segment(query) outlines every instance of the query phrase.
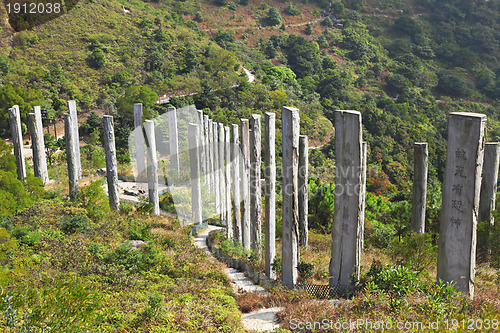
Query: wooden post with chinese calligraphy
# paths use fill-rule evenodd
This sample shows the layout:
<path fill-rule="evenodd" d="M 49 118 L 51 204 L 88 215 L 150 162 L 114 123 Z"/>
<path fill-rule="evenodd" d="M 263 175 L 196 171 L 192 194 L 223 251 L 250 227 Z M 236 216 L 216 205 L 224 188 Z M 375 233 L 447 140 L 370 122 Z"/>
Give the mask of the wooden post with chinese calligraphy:
<path fill-rule="evenodd" d="M 79 192 L 78 179 L 78 167 L 77 163 L 76 142 L 74 138 L 76 134 L 74 130 L 74 125 L 71 114 L 64 114 L 65 135 L 66 147 L 66 151 L 68 171 L 69 189 L 69 195 L 72 200 L 74 200 Z"/>
<path fill-rule="evenodd" d="M 299 172 L 298 176 L 299 188 L 299 194 L 298 192 L 299 200 L 299 245 L 306 247 L 308 246 L 308 137 L 303 135 L 299 136 Z"/>
<path fill-rule="evenodd" d="M 361 208 L 359 220 L 358 239 L 358 249 L 356 254 L 357 256 L 357 262 L 361 262 L 361 254 L 363 250 L 364 244 L 364 225 L 365 217 L 366 195 L 366 186 L 367 164 L 367 150 L 368 146 L 366 141 L 362 141 L 362 148 L 361 159 L 362 157 L 361 170 Z"/>
<path fill-rule="evenodd" d="M 147 178 L 146 173 L 145 148 L 143 129 L 142 125 L 143 107 L 142 103 L 134 103 L 134 130 L 135 142 L 136 156 L 137 178 L 139 182 Z"/>
<path fill-rule="evenodd" d="M 262 217 L 261 200 L 262 202 L 261 195 L 261 116 L 254 114 L 251 117 L 250 148 L 250 153 L 251 157 L 250 161 L 250 194 L 251 224 L 252 226 L 251 231 L 252 249 L 261 254 Z"/>
<path fill-rule="evenodd" d="M 500 143 L 485 143 L 484 161 L 482 183 L 481 187 L 479 209 L 479 218 L 478 222 L 488 221 L 490 225 L 494 225 L 494 219 L 491 211 L 495 209 L 495 202 L 496 198 L 498 174 L 500 159 Z"/>
<path fill-rule="evenodd" d="M 479 199 L 484 152 L 485 140 L 486 116 L 482 114 L 453 112 L 448 115 L 448 139 L 447 156 L 443 188 L 437 272 L 437 278 L 446 282 L 455 281 L 457 290 L 466 294 L 472 298 L 474 293 L 475 264 L 476 250 L 476 232 L 479 203 Z"/>
<path fill-rule="evenodd" d="M 168 121 L 169 141 L 170 164 L 170 168 L 175 171 L 179 172 L 179 158 L 178 139 L 177 116 L 176 107 L 168 107 L 167 110 Z"/>
<path fill-rule="evenodd" d="M 155 134 L 154 122 L 151 120 L 146 120 L 144 123 L 144 127 L 146 136 L 147 156 L 147 167 L 148 189 L 149 198 L 153 206 L 153 214 L 157 216 L 160 215 L 159 201 L 158 184 L 158 165 L 156 145 Z"/>
<path fill-rule="evenodd" d="M 282 133 L 283 155 L 283 186 L 282 190 L 283 194 L 282 223 L 283 234 L 282 243 L 282 280 L 285 285 L 291 285 L 296 284 L 298 275 L 297 269 L 299 254 L 298 248 L 299 226 L 298 189 L 299 138 L 300 124 L 299 109 L 290 107 L 282 107 Z"/>
<path fill-rule="evenodd" d="M 214 164 L 214 159 L 213 136 L 213 121 L 210 119 L 208 119 L 207 137 L 208 163 L 208 170 L 209 188 L 211 192 L 214 196 L 214 205 L 215 203 L 215 188 L 214 183 L 215 185 Z"/>
<path fill-rule="evenodd" d="M 32 110 L 33 112 L 29 114 L 29 125 L 30 133 L 32 141 L 33 163 L 34 175 L 41 178 L 44 185 L 49 181 L 47 167 L 45 149 L 43 133 L 43 128 L 41 116 L 41 111 L 40 106 L 34 106 Z"/>
<path fill-rule="evenodd" d="M 26 178 L 26 170 L 23 149 L 22 132 L 21 128 L 20 111 L 18 105 L 14 105 L 13 107 L 8 110 L 13 145 L 14 147 L 14 153 L 16 160 L 17 171 L 18 179 L 22 181 Z"/>
<path fill-rule="evenodd" d="M 230 128 L 227 126 L 224 127 L 225 135 L 224 140 L 225 164 L 224 168 L 225 172 L 225 192 L 226 190 L 225 196 L 226 202 L 225 206 L 226 208 L 227 238 L 232 240 L 234 236 L 234 230 L 232 217 L 231 202 L 231 162 L 230 139 Z"/>
<path fill-rule="evenodd" d="M 242 224 L 242 239 L 243 247 L 247 250 L 251 250 L 251 245 L 250 202 L 250 144 L 249 123 L 248 119 L 241 119 L 241 149 L 242 153 L 241 170 L 241 194 L 242 204 L 241 208 Z"/>
<path fill-rule="evenodd" d="M 411 223 L 411 230 L 419 234 L 425 233 L 425 223 L 426 201 L 427 186 L 428 162 L 428 147 L 427 143 L 416 143 L 414 145 L 414 168 L 413 193 Z"/>
<path fill-rule="evenodd" d="M 231 167 L 232 175 L 232 192 L 234 224 L 234 235 L 235 239 L 242 243 L 242 232 L 241 209 L 241 198 L 240 193 L 241 189 L 240 174 L 241 170 L 240 169 L 239 129 L 239 127 L 237 124 L 232 124 L 231 151 L 231 159 L 232 163 Z"/>
<path fill-rule="evenodd" d="M 77 109 L 75 100 L 68 100 L 67 103 L 69 111 L 71 118 L 73 129 L 73 139 L 75 143 L 74 147 L 75 151 L 77 169 L 77 173 L 78 179 L 82 179 L 82 170 L 81 163 L 80 144 L 79 135 L 78 118 Z"/>
<path fill-rule="evenodd" d="M 224 123 L 218 123 L 218 157 L 219 165 L 218 169 L 219 181 L 220 206 L 220 223 L 223 225 L 227 225 L 226 193 L 225 186 L 225 143 L 224 145 L 225 137 Z"/>
<path fill-rule="evenodd" d="M 114 128 L 113 116 L 106 115 L 103 116 L 104 130 L 104 143 L 106 163 L 106 175 L 108 188 L 109 206 L 114 210 L 118 210 L 120 205 L 119 193 L 118 176 L 116 150 Z"/>
<path fill-rule="evenodd" d="M 274 280 L 276 277 L 276 273 L 272 266 L 274 262 L 276 254 L 275 228 L 276 220 L 276 193 L 276 180 L 275 135 L 275 127 L 276 117 L 275 113 L 265 112 L 265 140 L 264 144 L 265 164 L 264 172 L 265 182 L 265 238 L 265 275 Z"/>
<path fill-rule="evenodd" d="M 204 118 L 203 111 L 199 110 L 197 110 L 197 117 L 198 133 L 199 131 L 198 138 L 198 145 L 200 168 L 200 175 L 206 173 L 205 167 L 206 165 L 206 156 L 205 147 L 206 147 L 203 142 L 204 134 Z"/>
<path fill-rule="evenodd" d="M 210 166 L 211 161 L 210 158 L 209 134 L 209 117 L 208 115 L 204 115 L 204 119 L 203 123 L 204 129 L 204 134 L 202 138 L 202 144 L 206 147 L 204 148 L 205 152 L 205 183 L 207 183 L 209 188 L 211 183 L 210 179 L 211 175 Z"/>
<path fill-rule="evenodd" d="M 213 150 L 213 167 L 214 183 L 215 205 L 215 214 L 217 215 L 221 214 L 220 195 L 219 172 L 219 154 L 218 131 L 218 122 L 212 122 L 212 132 L 213 140 L 212 144 Z"/>
<path fill-rule="evenodd" d="M 332 231 L 332 244 L 331 259 L 329 269 L 331 286 L 338 285 L 347 285 L 351 283 L 350 277 L 353 273 L 359 278 L 360 264 L 360 240 L 362 199 L 362 137 L 361 114 L 357 111 L 350 111 L 340 110 L 335 112 L 335 145 L 336 149 L 335 202 L 334 219 Z"/>
<path fill-rule="evenodd" d="M 190 167 L 191 189 L 192 218 L 193 224 L 202 224 L 202 202 L 200 182 L 200 155 L 199 151 L 200 147 L 200 137 L 201 139 L 199 128 L 202 124 L 197 124 L 189 123 L 188 126 L 189 153 L 190 159 Z"/>

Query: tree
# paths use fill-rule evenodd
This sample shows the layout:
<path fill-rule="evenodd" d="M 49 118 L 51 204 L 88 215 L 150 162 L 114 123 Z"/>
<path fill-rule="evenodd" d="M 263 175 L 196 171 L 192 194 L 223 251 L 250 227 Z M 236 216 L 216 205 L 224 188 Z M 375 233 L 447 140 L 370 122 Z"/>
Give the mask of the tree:
<path fill-rule="evenodd" d="M 268 24 L 271 26 L 273 26 L 280 25 L 282 21 L 282 18 L 279 12 L 275 7 L 271 7 L 268 11 L 266 19 Z"/>
<path fill-rule="evenodd" d="M 332 5 L 333 12 L 337 15 L 341 15 L 344 11 L 345 8 L 343 3 L 340 1 L 335 1 L 337 2 L 333 2 Z"/>
<path fill-rule="evenodd" d="M 437 88 L 442 92 L 449 95 L 455 96 L 466 97 L 469 93 L 469 87 L 467 81 L 462 77 L 456 74 L 443 73 L 439 77 L 438 84 Z"/>
<path fill-rule="evenodd" d="M 422 27 L 421 29 L 420 24 L 409 16 L 408 15 L 404 15 L 399 18 L 394 22 L 393 29 L 398 32 L 405 34 L 412 37 L 422 32 Z"/>
<path fill-rule="evenodd" d="M 93 52 L 89 58 L 89 62 L 92 67 L 96 69 L 98 69 L 105 66 L 107 62 L 104 52 L 99 48 L 93 50 Z"/>
<path fill-rule="evenodd" d="M 288 6 L 285 10 L 285 13 L 289 15 L 296 16 L 301 14 L 301 11 L 296 7 L 294 3 L 290 1 Z"/>
<path fill-rule="evenodd" d="M 307 35 L 311 35 L 313 31 L 312 26 L 312 24 L 311 23 L 307 23 L 306 25 L 305 32 Z"/>
<path fill-rule="evenodd" d="M 149 111 L 151 107 L 155 105 L 158 97 L 149 87 L 145 86 L 130 86 L 125 90 L 125 94 L 117 100 L 117 105 L 119 114 L 123 119 L 127 125 L 132 126 L 134 117 L 133 112 L 133 103 L 142 103 L 144 110 L 144 118 L 150 118 L 150 114 Z"/>

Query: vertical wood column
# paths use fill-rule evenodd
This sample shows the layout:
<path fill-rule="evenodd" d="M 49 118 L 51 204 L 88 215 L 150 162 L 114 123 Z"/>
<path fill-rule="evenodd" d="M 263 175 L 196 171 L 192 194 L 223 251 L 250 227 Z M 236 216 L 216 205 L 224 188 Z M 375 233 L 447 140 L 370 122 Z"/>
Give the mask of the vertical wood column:
<path fill-rule="evenodd" d="M 141 181 L 146 178 L 146 166 L 145 155 L 144 138 L 142 122 L 143 111 L 143 107 L 142 103 L 134 103 L 134 126 L 135 144 L 136 154 L 137 180 Z"/>
<path fill-rule="evenodd" d="M 77 173 L 78 179 L 81 179 L 82 175 L 81 159 L 80 148 L 79 132 L 78 125 L 78 117 L 77 112 L 76 101 L 74 100 L 70 100 L 66 103 L 68 104 L 69 114 L 73 117 L 71 117 L 73 128 L 73 139 L 75 143 L 75 152 L 77 167 Z"/>
<path fill-rule="evenodd" d="M 241 203 L 240 188 L 241 184 L 240 179 L 240 160 L 239 137 L 239 126 L 236 124 L 232 124 L 231 149 L 231 159 L 232 163 L 231 167 L 232 177 L 232 193 L 234 224 L 234 238 L 242 244 L 242 233 L 241 210 Z"/>
<path fill-rule="evenodd" d="M 170 159 L 170 168 L 175 171 L 179 172 L 179 160 L 178 137 L 178 132 L 176 112 L 176 107 L 168 107 L 167 110 L 168 119 L 169 137 Z"/>
<path fill-rule="evenodd" d="M 210 182 L 211 172 L 210 164 L 211 162 L 210 155 L 209 134 L 210 133 L 209 128 L 209 117 L 208 115 L 204 115 L 204 120 L 203 124 L 204 130 L 204 135 L 202 139 L 202 144 L 204 145 L 205 155 L 205 183 L 207 183 L 210 189 L 211 184 L 210 186 L 211 180 Z"/>
<path fill-rule="evenodd" d="M 218 123 L 214 122 L 212 123 L 213 145 L 213 165 L 214 183 L 215 205 L 215 214 L 217 215 L 222 214 L 221 209 L 220 193 L 219 164 L 219 158 L 218 127 Z"/>
<path fill-rule="evenodd" d="M 283 213 L 282 217 L 283 233 L 282 258 L 283 258 L 283 284 L 290 285 L 296 284 L 298 275 L 297 267 L 299 254 L 298 251 L 298 239 L 299 235 L 298 224 L 298 171 L 299 149 L 300 117 L 299 119 L 299 109 L 288 107 L 282 107 L 282 131 L 283 153 Z"/>
<path fill-rule="evenodd" d="M 414 145 L 414 170 L 413 193 L 411 225 L 411 230 L 419 234 L 425 233 L 425 223 L 426 201 L 427 186 L 428 164 L 428 147 L 427 143 L 416 143 Z"/>
<path fill-rule="evenodd" d="M 70 114 L 64 114 L 65 133 L 66 147 L 67 164 L 68 168 L 69 190 L 69 195 L 71 200 L 75 199 L 79 191 L 78 182 L 78 168 L 77 161 L 76 144 L 74 128 L 74 123 L 72 119 L 73 116 Z"/>
<path fill-rule="evenodd" d="M 252 249 L 261 254 L 262 222 L 262 213 L 261 200 L 262 196 L 261 183 L 261 116 L 254 114 L 251 116 L 250 149 L 250 187 L 251 223 L 252 227 L 251 229 Z"/>
<path fill-rule="evenodd" d="M 275 234 L 276 208 L 276 171 L 275 148 L 275 121 L 276 117 L 275 113 L 265 112 L 265 153 L 265 167 L 264 171 L 265 183 L 265 263 L 265 275 L 274 280 L 276 277 L 276 273 L 272 266 L 274 262 L 276 254 Z"/>
<path fill-rule="evenodd" d="M 340 110 L 335 112 L 335 145 L 336 149 L 335 202 L 334 220 L 332 231 L 332 256 L 329 269 L 330 275 L 330 285 L 350 285 L 350 276 L 354 273 L 359 278 L 360 264 L 359 260 L 360 256 L 359 249 L 361 242 L 359 238 L 361 231 L 360 221 L 362 202 L 361 194 L 362 190 L 362 129 L 360 112 Z"/>
<path fill-rule="evenodd" d="M 198 142 L 199 146 L 198 146 L 200 166 L 200 175 L 206 173 L 205 167 L 206 165 L 206 158 L 205 145 L 202 143 L 204 135 L 204 124 L 203 111 L 199 110 L 197 110 L 197 122 L 199 135 L 198 133 Z"/>
<path fill-rule="evenodd" d="M 14 105 L 13 107 L 8 110 L 9 115 L 10 127 L 12 136 L 12 140 L 14 149 L 14 154 L 16 159 L 17 173 L 18 179 L 22 181 L 26 178 L 26 170 L 24 157 L 23 150 L 23 143 L 21 126 L 20 113 L 18 105 Z"/>
<path fill-rule="evenodd" d="M 479 222 L 488 221 L 490 225 L 494 225 L 494 218 L 491 211 L 495 209 L 499 165 L 500 159 L 500 143 L 486 143 L 485 145 L 483 175 L 480 195 L 479 212 Z"/>
<path fill-rule="evenodd" d="M 246 119 L 241 119 L 241 149 L 242 153 L 241 174 L 241 183 L 242 205 L 241 211 L 242 219 L 242 235 L 243 245 L 246 250 L 251 250 L 251 235 L 250 212 L 250 144 L 249 121 Z"/>
<path fill-rule="evenodd" d="M 190 160 L 191 191 L 192 205 L 192 219 L 194 224 L 202 224 L 202 207 L 201 198 L 200 175 L 200 154 L 199 150 L 200 142 L 200 138 L 199 125 L 190 123 L 188 129 L 189 150 Z"/>
<path fill-rule="evenodd" d="M 144 123 L 144 127 L 146 136 L 147 156 L 148 161 L 147 168 L 148 186 L 148 190 L 149 198 L 152 203 L 153 207 L 153 214 L 157 216 L 160 215 L 159 201 L 158 184 L 158 167 L 157 154 L 155 134 L 155 126 L 153 120 L 146 120 Z"/>
<path fill-rule="evenodd" d="M 218 167 L 219 175 L 219 182 L 220 204 L 221 209 L 220 214 L 220 221 L 222 225 L 227 225 L 227 215 L 226 200 L 225 177 L 225 132 L 223 123 L 218 123 L 218 141 L 219 163 L 219 169 Z"/>
<path fill-rule="evenodd" d="M 231 204 L 231 162 L 230 139 L 230 129 L 227 125 L 224 128 L 225 134 L 224 139 L 225 164 L 224 168 L 225 174 L 225 191 L 226 191 L 225 195 L 226 203 L 225 202 L 226 212 L 227 234 L 228 239 L 232 239 L 234 236 L 234 230 L 232 217 Z"/>
<path fill-rule="evenodd" d="M 44 139 L 43 134 L 43 127 L 41 117 L 41 113 L 40 106 L 36 106 L 32 108 L 33 113 L 29 113 L 29 126 L 32 144 L 34 175 L 41 178 L 44 185 L 49 181 L 47 167 L 45 151 Z"/>
<path fill-rule="evenodd" d="M 299 171 L 298 175 L 299 193 L 298 192 L 299 198 L 298 200 L 299 204 L 299 245 L 306 247 L 308 246 L 308 176 L 308 137 L 300 134 L 299 139 Z"/>
<path fill-rule="evenodd" d="M 479 200 L 485 143 L 486 115 L 474 113 L 453 112 L 448 115 L 448 137 L 447 156 L 443 186 L 437 273 L 437 278 L 447 282 L 452 281 L 456 282 L 456 288 L 472 298 L 474 294 L 475 264 L 476 250 L 476 233 L 479 204 Z"/>
<path fill-rule="evenodd" d="M 107 179 L 108 189 L 109 204 L 112 209 L 118 210 L 120 203 L 119 196 L 118 175 L 116 153 L 115 140 L 114 130 L 113 117 L 108 115 L 103 116 L 104 128 L 104 144 L 106 159 L 106 175 Z"/>

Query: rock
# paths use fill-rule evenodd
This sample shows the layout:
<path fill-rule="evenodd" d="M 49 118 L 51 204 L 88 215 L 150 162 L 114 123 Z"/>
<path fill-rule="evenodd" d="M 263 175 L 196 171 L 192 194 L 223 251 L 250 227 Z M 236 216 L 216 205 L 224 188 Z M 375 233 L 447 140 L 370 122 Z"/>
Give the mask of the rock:
<path fill-rule="evenodd" d="M 147 242 L 140 240 L 127 240 L 123 242 L 122 245 L 127 244 L 131 244 L 134 249 L 137 250 L 141 249 L 149 244 L 149 242 Z"/>
<path fill-rule="evenodd" d="M 126 189 L 124 189 L 123 192 L 125 195 L 134 196 L 139 196 L 140 194 L 139 192 L 133 191 Z M 145 192 L 144 190 L 143 192 Z"/>

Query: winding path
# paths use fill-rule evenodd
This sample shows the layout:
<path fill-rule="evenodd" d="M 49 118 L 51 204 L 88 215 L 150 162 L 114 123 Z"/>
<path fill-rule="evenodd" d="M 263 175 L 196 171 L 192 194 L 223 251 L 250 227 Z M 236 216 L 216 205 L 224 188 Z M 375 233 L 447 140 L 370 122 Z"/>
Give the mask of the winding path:
<path fill-rule="evenodd" d="M 276 313 L 282 309 L 278 307 L 272 307 L 274 308 L 259 309 L 242 315 L 242 322 L 245 328 L 245 329 L 262 332 L 270 331 L 274 331 L 275 328 L 279 328 L 277 321 Z M 240 272 L 235 269 L 226 267 L 224 271 L 231 281 L 233 289 L 235 293 L 248 292 L 269 293 L 263 288 L 255 284 L 241 272 Z M 198 235 L 193 238 L 194 245 L 205 251 L 210 256 L 211 260 L 216 260 L 212 255 L 208 248 L 206 241 L 210 232 L 222 228 L 209 225 L 209 227 L 199 232 Z"/>

